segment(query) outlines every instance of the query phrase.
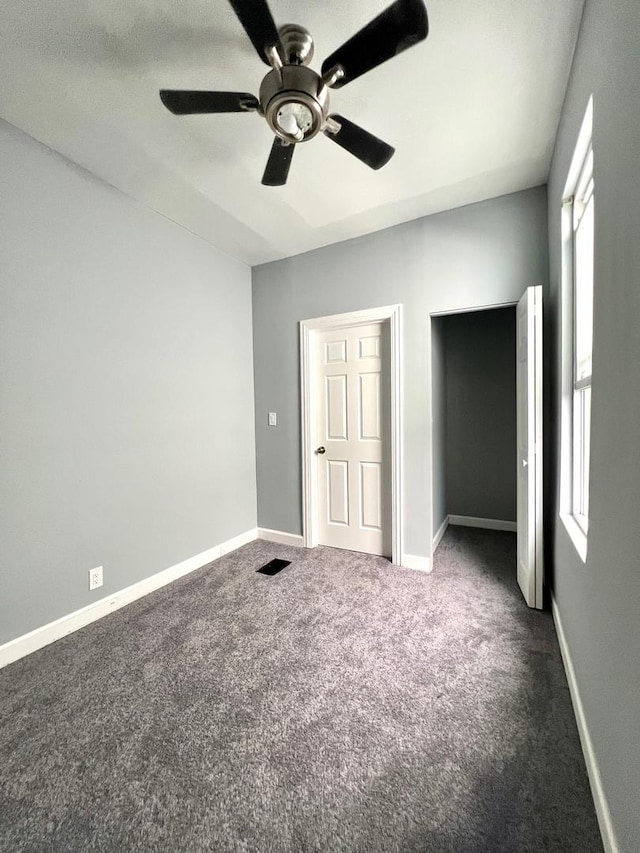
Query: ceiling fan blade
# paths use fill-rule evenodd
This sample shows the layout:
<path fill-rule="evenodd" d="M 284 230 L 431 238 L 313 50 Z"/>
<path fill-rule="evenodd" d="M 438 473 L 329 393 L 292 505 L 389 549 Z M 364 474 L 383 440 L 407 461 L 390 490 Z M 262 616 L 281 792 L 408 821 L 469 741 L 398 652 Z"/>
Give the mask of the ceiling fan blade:
<path fill-rule="evenodd" d="M 325 135 L 374 170 L 379 169 L 386 165 L 395 152 L 394 148 L 362 128 L 339 115 L 335 114 L 328 117 L 341 125 L 340 130 L 334 133 L 327 129 L 324 131 Z"/>
<path fill-rule="evenodd" d="M 295 145 L 285 143 L 277 135 L 273 143 L 269 157 L 262 180 L 262 184 L 268 186 L 282 186 L 286 184 L 287 179 Z"/>
<path fill-rule="evenodd" d="M 175 115 L 255 111 L 258 107 L 260 102 L 250 93 L 180 90 L 161 89 L 159 94 L 163 104 Z"/>
<path fill-rule="evenodd" d="M 231 6 L 260 57 L 265 64 L 270 65 L 266 52 L 266 48 L 279 45 L 279 35 L 273 18 L 266 0 L 229 0 Z"/>
<path fill-rule="evenodd" d="M 428 20 L 427 13 L 423 0 L 397 0 L 327 58 L 322 65 L 322 73 L 326 80 L 338 65 L 344 73 L 330 82 L 331 88 L 340 88 L 370 70 L 426 38 L 428 34 Z"/>

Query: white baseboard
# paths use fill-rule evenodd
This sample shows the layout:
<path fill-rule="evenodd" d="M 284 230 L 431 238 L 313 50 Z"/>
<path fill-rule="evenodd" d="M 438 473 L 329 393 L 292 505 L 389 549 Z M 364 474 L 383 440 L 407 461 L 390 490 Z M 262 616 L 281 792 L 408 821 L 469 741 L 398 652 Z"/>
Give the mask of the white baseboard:
<path fill-rule="evenodd" d="M 263 528 L 258 528 L 258 538 L 274 542 L 279 544 L 295 546 L 296 547 L 303 547 L 304 543 L 303 535 L 297 535 L 275 530 Z"/>
<path fill-rule="evenodd" d="M 424 557 L 406 554 L 403 554 L 401 563 L 402 567 L 425 572 L 430 572 L 432 568 L 431 559 L 428 557 Z"/>
<path fill-rule="evenodd" d="M 200 563 L 200 568 L 203 565 L 236 550 L 246 544 L 250 543 L 258 538 L 258 532 L 255 527 L 214 547 L 205 553 L 206 554 L 217 551 L 219 552 L 216 556 L 208 558 L 204 563 Z M 200 559 L 201 555 L 196 556 L 184 562 L 196 562 Z M 189 572 L 199 567 L 194 565 L 194 568 L 189 570 Z"/>
<path fill-rule="evenodd" d="M 256 539 L 258 535 L 257 529 L 252 529 L 123 589 L 6 643 L 0 646 L 0 668 L 5 666 L 59 639 L 152 592 Z"/>
<path fill-rule="evenodd" d="M 450 517 L 447 515 L 441 525 L 438 529 L 433 538 L 432 545 L 432 555 L 437 548 L 445 533 L 450 522 L 449 519 Z"/>
<path fill-rule="evenodd" d="M 604 790 L 596 756 L 589 731 L 569 648 L 563 628 L 560 613 L 555 600 L 552 594 L 551 599 L 553 617 L 574 711 L 599 825 L 605 853 L 619 853 L 619 847 L 612 821 L 607 799 Z"/>
<path fill-rule="evenodd" d="M 454 525 L 478 528 L 507 531 L 513 532 L 517 531 L 517 523 L 513 521 L 508 521 L 484 518 L 449 514 L 448 519 L 448 523 Z"/>

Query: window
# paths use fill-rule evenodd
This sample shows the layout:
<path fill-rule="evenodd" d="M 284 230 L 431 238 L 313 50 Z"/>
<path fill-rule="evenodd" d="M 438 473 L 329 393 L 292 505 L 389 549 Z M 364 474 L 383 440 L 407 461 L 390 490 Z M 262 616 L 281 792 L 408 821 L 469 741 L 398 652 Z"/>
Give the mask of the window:
<path fill-rule="evenodd" d="M 594 209 L 593 152 L 590 145 L 581 170 L 572 206 L 573 248 L 573 342 L 572 467 L 572 515 L 586 535 L 588 529 L 589 507 L 589 481 L 593 319 L 594 260 Z"/>
<path fill-rule="evenodd" d="M 564 193 L 562 224 L 563 263 L 562 271 L 562 406 L 561 455 L 561 518 L 582 560 L 586 561 L 589 520 L 589 480 L 591 433 L 593 314 L 594 290 L 594 222 L 595 206 L 594 183 L 594 157 L 592 143 L 593 104 L 590 100 L 580 132 Z"/>

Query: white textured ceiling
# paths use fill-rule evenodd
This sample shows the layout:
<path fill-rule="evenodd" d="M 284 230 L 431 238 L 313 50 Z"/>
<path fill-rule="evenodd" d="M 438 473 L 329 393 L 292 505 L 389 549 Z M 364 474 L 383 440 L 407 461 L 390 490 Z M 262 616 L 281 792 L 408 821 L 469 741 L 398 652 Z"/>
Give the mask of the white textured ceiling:
<path fill-rule="evenodd" d="M 322 136 L 297 146 L 286 187 L 263 187 L 260 182 L 273 136 L 257 113 L 175 117 L 160 104 L 158 88 L 229 89 L 256 93 L 266 70 L 225 0 L 22 0 L 0 6 L 0 116 L 140 201 L 251 265 L 287 256 L 429 214 L 545 182 L 584 0 L 427 0 L 431 34 L 427 40 L 332 94 L 330 107 L 396 147 L 396 154 L 386 167 L 376 173 Z M 329 53 L 388 5 L 388 0 L 270 0 L 276 24 L 294 22 L 307 26 L 315 39 L 315 70 Z"/>

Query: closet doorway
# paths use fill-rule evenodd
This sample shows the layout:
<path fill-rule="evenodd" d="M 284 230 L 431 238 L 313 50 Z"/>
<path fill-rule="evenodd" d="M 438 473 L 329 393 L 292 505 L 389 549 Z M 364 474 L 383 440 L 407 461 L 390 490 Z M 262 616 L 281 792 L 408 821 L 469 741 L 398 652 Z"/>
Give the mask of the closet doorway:
<path fill-rule="evenodd" d="M 542 508 L 542 287 L 529 287 L 518 304 L 431 316 L 432 376 L 432 440 L 433 552 L 450 524 L 517 532 L 517 580 L 528 606 L 543 607 Z"/>

